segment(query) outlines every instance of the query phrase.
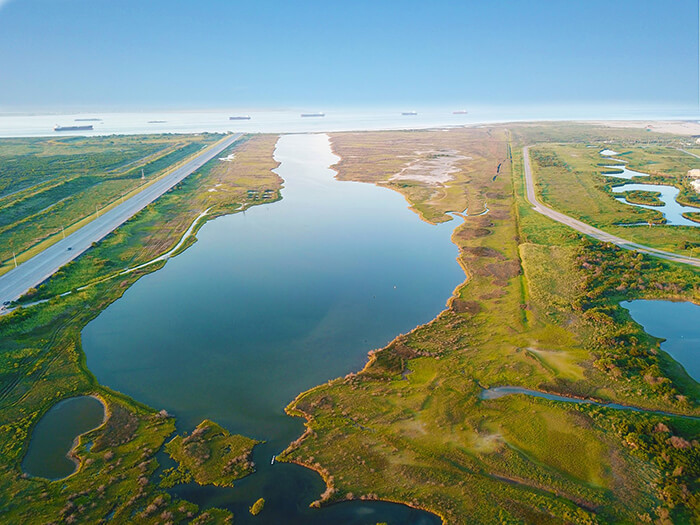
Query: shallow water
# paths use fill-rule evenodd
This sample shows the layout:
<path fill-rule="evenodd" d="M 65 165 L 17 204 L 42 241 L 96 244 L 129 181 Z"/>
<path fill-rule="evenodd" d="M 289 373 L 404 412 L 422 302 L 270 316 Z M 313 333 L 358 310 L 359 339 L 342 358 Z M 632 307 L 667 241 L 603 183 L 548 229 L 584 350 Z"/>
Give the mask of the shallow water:
<path fill-rule="evenodd" d="M 626 165 L 606 165 L 602 167 L 610 171 L 614 170 L 616 171 L 621 170 L 621 173 L 613 173 L 603 172 L 602 174 L 606 176 L 624 179 L 630 180 L 634 177 L 648 177 L 648 174 L 632 170 L 626 167 Z"/>
<path fill-rule="evenodd" d="M 255 450 L 258 472 L 239 482 L 234 490 L 182 487 L 174 492 L 194 495 L 197 503 L 231 507 L 240 523 L 249 518 L 246 507 L 262 496 L 267 506 L 257 521 L 281 517 L 290 523 L 308 523 L 311 518 L 302 510 L 323 491 L 323 483 L 317 474 L 294 465 L 270 464 L 270 458 L 303 432 L 303 421 L 286 416 L 282 410 L 299 392 L 364 366 L 367 351 L 386 345 L 393 337 L 431 319 L 442 310 L 454 287 L 464 279 L 450 235 L 457 221 L 435 226 L 419 220 L 399 194 L 376 186 L 335 180 L 328 166 L 336 161 L 325 135 L 292 135 L 281 137 L 274 157 L 282 163 L 277 171 L 285 181 L 282 201 L 211 221 L 198 232 L 198 242 L 158 271 L 141 279 L 83 330 L 83 340 L 88 365 L 100 382 L 159 409 L 164 408 L 176 415 L 180 429 L 190 429 L 204 418 L 211 418 L 230 430 L 268 442 Z M 399 514 L 407 512 L 404 506 L 357 502 L 313 512 L 314 520 L 342 513 L 345 521 L 375 505 Z M 411 520 L 434 517 L 413 509 Z"/>
<path fill-rule="evenodd" d="M 652 300 L 637 300 L 620 303 L 624 308 L 628 309 L 633 319 L 642 326 L 647 333 L 666 340 L 661 343 L 661 348 L 681 364 L 692 378 L 700 382 L 700 306 L 687 302 L 679 302 Z"/>
<path fill-rule="evenodd" d="M 71 398 L 61 401 L 55 405 L 42 417 L 33 430 L 27 453 L 23 459 L 22 466 L 23 471 L 33 476 L 42 477 L 50 479 L 60 479 L 68 476 L 76 470 L 78 464 L 67 456 L 73 446 L 74 440 L 80 435 L 100 426 L 104 418 L 104 406 L 99 400 L 91 396 L 80 396 Z"/>
<path fill-rule="evenodd" d="M 510 386 L 500 386 L 483 389 L 480 393 L 480 398 L 486 400 L 499 398 L 510 395 L 519 394 L 555 401 L 577 404 L 593 405 L 618 410 L 623 410 L 653 414 L 668 415 L 693 419 L 700 419 L 693 416 L 688 416 L 678 415 L 662 411 L 648 410 L 634 406 L 602 402 L 589 399 L 584 399 L 548 393 L 520 387 Z"/>
<path fill-rule="evenodd" d="M 630 191 L 639 191 L 658 192 L 662 194 L 658 198 L 665 204 L 662 206 L 655 206 L 640 204 L 629 203 L 622 197 L 617 197 L 619 201 L 629 205 L 654 210 L 661 212 L 667 221 L 666 225 L 675 225 L 700 227 L 700 223 L 689 220 L 682 216 L 682 213 L 693 212 L 700 212 L 700 208 L 685 206 L 678 203 L 676 199 L 681 190 L 673 186 L 657 184 L 639 184 L 627 183 L 621 186 L 617 186 L 612 188 L 613 193 L 620 193 Z"/>

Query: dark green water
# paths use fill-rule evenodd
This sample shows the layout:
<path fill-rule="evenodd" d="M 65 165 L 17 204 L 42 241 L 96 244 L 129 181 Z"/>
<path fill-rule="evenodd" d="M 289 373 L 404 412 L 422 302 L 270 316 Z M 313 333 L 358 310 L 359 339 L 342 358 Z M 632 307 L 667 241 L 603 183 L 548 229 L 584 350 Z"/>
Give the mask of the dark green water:
<path fill-rule="evenodd" d="M 299 392 L 364 366 L 368 350 L 383 346 L 396 336 L 432 319 L 442 310 L 454 287 L 465 278 L 456 261 L 457 249 L 449 240 L 456 220 L 436 227 L 420 220 L 398 193 L 371 185 L 336 181 L 328 166 L 335 162 L 325 135 L 291 135 L 280 138 L 275 158 L 282 163 L 277 171 L 285 181 L 282 201 L 211 221 L 198 233 L 199 242 L 158 271 L 141 279 L 82 331 L 88 366 L 101 382 L 159 409 L 164 408 L 177 416 L 180 430 L 189 430 L 205 418 L 213 419 L 232 431 L 267 441 L 254 452 L 259 471 L 238 483 L 233 490 L 188 486 L 174 492 L 203 505 L 227 507 L 235 511 L 237 522 L 274 523 L 439 523 L 434 516 L 394 504 L 351 502 L 312 511 L 305 508 L 325 489 L 319 475 L 295 465 L 270 464 L 270 458 L 303 432 L 303 421 L 286 416 L 282 410 Z M 246 510 L 260 496 L 266 499 L 265 511 L 255 519 Z"/>
<path fill-rule="evenodd" d="M 73 473 L 77 469 L 77 464 L 66 456 L 73 447 L 75 438 L 101 425 L 104 418 L 104 408 L 101 402 L 92 396 L 81 396 L 67 399 L 56 404 L 42 417 L 32 432 L 29 447 L 22 464 L 23 471 L 33 476 L 51 479 L 61 479 Z"/>
<path fill-rule="evenodd" d="M 700 306 L 687 302 L 660 301 L 656 300 L 637 300 L 620 303 L 623 307 L 629 310 L 630 314 L 635 321 L 644 327 L 645 331 L 653 336 L 667 339 L 661 343 L 661 348 L 679 362 L 693 379 L 700 382 Z"/>

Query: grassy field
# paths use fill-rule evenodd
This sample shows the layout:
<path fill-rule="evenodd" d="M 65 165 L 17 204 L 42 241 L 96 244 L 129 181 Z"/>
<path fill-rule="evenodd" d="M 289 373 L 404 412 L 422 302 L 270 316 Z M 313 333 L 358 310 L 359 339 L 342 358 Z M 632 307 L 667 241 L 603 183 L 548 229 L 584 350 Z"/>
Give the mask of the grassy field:
<path fill-rule="evenodd" d="M 509 154 L 506 141 L 500 140 L 487 140 L 493 131 L 484 127 L 461 135 L 439 131 L 373 132 L 331 134 L 331 140 L 333 151 L 342 158 L 334 168 L 338 171 L 338 179 L 373 183 L 393 189 L 403 194 L 413 209 L 425 220 L 432 222 L 442 222 L 450 219 L 446 212 L 466 212 L 472 216 L 484 211 L 489 197 L 473 191 L 470 181 L 477 174 L 488 174 L 492 177 L 498 177 L 500 167 L 504 166 Z M 463 153 L 466 146 L 469 154 Z"/>
<path fill-rule="evenodd" d="M 179 184 L 65 268 L 34 292 L 36 297 L 51 298 L 47 302 L 28 308 L 20 308 L 0 319 L 0 386 L 0 521 L 11 523 L 96 523 L 108 521 L 115 523 L 224 523 L 230 520 L 230 513 L 216 510 L 202 512 L 188 502 L 174 500 L 150 478 L 158 466 L 154 456 L 176 428 L 171 417 L 98 385 L 86 366 L 80 342 L 80 330 L 141 276 L 160 267 L 162 263 L 116 278 L 104 279 L 125 266 L 143 263 L 172 248 L 202 210 L 210 209 L 208 219 L 266 201 L 254 198 L 259 190 L 273 190 L 272 200 L 278 198 L 282 180 L 269 170 L 277 166 L 272 157 L 276 136 L 256 136 L 235 144 L 224 154 L 235 153 L 233 162 L 212 161 Z M 32 428 L 43 414 L 60 399 L 93 392 L 105 401 L 109 415 L 106 425 L 82 437 L 76 452 L 82 464 L 77 473 L 64 480 L 54 482 L 23 477 L 20 466 Z M 56 296 L 90 282 L 95 285 L 62 297 Z"/>
<path fill-rule="evenodd" d="M 700 415 L 698 387 L 619 306 L 620 300 L 645 297 L 700 300 L 700 276 L 695 270 L 673 266 L 610 246 L 594 243 L 530 210 L 523 197 L 521 161 L 517 153 L 513 172 L 509 162 L 494 181 L 492 170 L 474 170 L 467 184 L 458 176 L 453 183 L 466 185 L 471 198 L 488 200 L 488 214 L 466 218 L 453 234 L 468 280 L 456 290 L 449 309 L 431 323 L 399 337 L 385 348 L 372 353 L 365 369 L 303 393 L 288 408 L 288 413 L 307 419 L 307 433 L 278 458 L 316 468 L 328 485 L 318 503 L 358 498 L 396 501 L 433 511 L 449 523 L 508 523 L 685 522 L 698 517 L 698 446 L 691 444 L 700 431 L 698 420 L 612 410 L 515 395 L 493 400 L 480 399 L 480 390 L 491 386 L 514 385 L 576 397 L 587 397 L 684 414 Z M 377 169 L 383 143 L 387 158 L 398 152 L 394 133 L 368 133 L 365 166 L 359 156 L 347 164 L 352 171 L 343 173 L 344 159 L 339 165 L 341 179 L 375 180 L 397 169 L 386 160 Z M 507 148 L 505 131 L 481 129 L 440 133 L 462 156 L 472 156 L 475 141 L 499 141 L 499 146 L 477 146 L 476 151 L 490 149 L 497 154 L 484 158 L 484 166 L 496 167 Z M 442 218 L 445 209 L 412 191 L 406 196 L 423 217 Z M 408 134 L 403 138 L 405 150 L 424 148 L 418 133 L 413 147 Z M 362 151 L 363 135 L 353 134 L 346 140 Z M 341 154 L 340 140 L 336 134 L 333 147 Z"/>
<path fill-rule="evenodd" d="M 251 459 L 252 450 L 258 441 L 239 435 L 233 435 L 215 423 L 209 420 L 205 420 L 193 430 L 190 435 L 177 436 L 167 443 L 165 448 L 171 458 L 178 463 L 178 467 L 167 470 L 160 485 L 169 487 L 179 483 L 194 481 L 201 485 L 234 486 L 234 481 L 254 472 L 254 465 Z"/>
<path fill-rule="evenodd" d="M 0 139 L 0 274 L 14 267 L 13 252 L 18 256 L 18 263 L 32 255 L 34 247 L 60 239 L 64 232 L 69 233 L 75 225 L 96 215 L 103 208 L 158 177 L 166 170 L 218 139 L 220 135 L 207 134 L 203 135 L 167 135 L 22 139 Z"/>
<path fill-rule="evenodd" d="M 575 218 L 626 239 L 654 247 L 692 256 L 700 256 L 700 229 L 690 226 L 663 225 L 664 219 L 660 212 L 632 206 L 618 200 L 613 195 L 611 187 L 621 185 L 625 180 L 610 176 L 615 170 L 605 166 L 623 165 L 615 159 L 626 159 L 628 168 L 650 176 L 634 178 L 634 182 L 640 183 L 673 185 L 680 189 L 679 201 L 687 205 L 700 206 L 700 198 L 690 185 L 690 180 L 687 176 L 688 170 L 700 167 L 700 160 L 679 151 L 673 146 L 679 138 L 662 135 L 658 138 L 667 145 L 638 145 L 631 139 L 624 140 L 624 132 L 616 141 L 548 144 L 540 144 L 531 148 L 536 190 L 542 202 Z M 661 203 L 647 192 L 626 192 L 628 202 L 657 205 Z M 605 147 L 620 152 L 618 156 L 608 159 L 602 157 L 598 152 Z"/>
<path fill-rule="evenodd" d="M 371 354 L 366 368 L 302 393 L 286 410 L 307 420 L 307 432 L 276 459 L 296 462 L 318 471 L 328 485 L 318 504 L 357 498 L 395 501 L 430 510 L 449 523 L 686 523 L 700 520 L 700 420 L 680 416 L 700 416 L 700 388 L 618 304 L 637 297 L 700 301 L 700 272 L 592 241 L 532 211 L 524 196 L 520 147 L 526 138 L 560 143 L 593 141 L 610 147 L 622 131 L 558 123 L 435 131 L 332 134 L 333 149 L 341 155 L 338 178 L 384 185 L 402 193 L 421 219 L 436 223 L 450 219 L 447 212 L 468 210 L 453 234 L 466 276 L 442 315 Z M 214 159 L 37 288 L 27 299 L 49 301 L 0 317 L 0 521 L 15 523 L 227 523 L 232 519 L 229 512 L 213 509 L 203 512 L 187 501 L 175 500 L 162 488 L 185 479 L 227 486 L 250 471 L 249 454 L 255 443 L 205 420 L 192 434 L 172 437 L 175 427 L 172 417 L 100 386 L 86 368 L 80 341 L 80 329 L 145 273 L 159 269 L 161 262 L 122 276 L 118 271 L 141 264 L 173 248 L 196 218 L 209 208 L 207 219 L 278 199 L 282 181 L 273 173 L 275 136 L 248 137 L 221 156 L 234 153 L 231 163 Z M 34 424 L 56 401 L 78 394 L 96 394 L 105 401 L 109 416 L 105 425 L 81 437 L 76 451 L 82 465 L 75 475 L 57 482 L 24 477 L 19 466 Z M 665 411 L 677 416 L 624 411 L 516 395 L 483 400 L 482 389 L 508 385 Z M 666 147 L 672 144 L 639 129 L 625 136 L 635 146 Z M 180 464 L 157 480 L 155 453 L 164 446 Z M 250 501 L 250 513 L 261 511 L 265 501 Z"/>

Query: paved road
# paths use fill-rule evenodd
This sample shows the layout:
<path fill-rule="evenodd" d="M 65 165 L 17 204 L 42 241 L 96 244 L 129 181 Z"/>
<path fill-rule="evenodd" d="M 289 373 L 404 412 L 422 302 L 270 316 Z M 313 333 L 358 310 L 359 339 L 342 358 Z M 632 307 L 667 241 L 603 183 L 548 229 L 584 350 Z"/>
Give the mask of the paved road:
<path fill-rule="evenodd" d="M 41 252 L 0 277 L 0 315 L 2 311 L 2 303 L 15 300 L 31 288 L 40 284 L 64 265 L 76 258 L 95 242 L 103 238 L 138 212 L 223 151 L 239 138 L 242 134 L 234 134 L 224 139 L 211 148 L 204 151 L 196 157 L 127 200 Z"/>
<path fill-rule="evenodd" d="M 542 214 L 598 240 L 615 244 L 622 248 L 636 251 L 671 261 L 692 265 L 700 268 L 700 259 L 676 254 L 635 243 L 613 235 L 568 216 L 544 205 L 538 201 L 535 191 L 529 157 L 529 147 L 524 147 L 523 152 L 523 158 L 528 201 L 533 205 L 533 209 Z"/>
<path fill-rule="evenodd" d="M 700 155 L 698 155 L 696 154 L 681 148 L 676 148 L 680 151 L 696 158 L 700 159 Z"/>

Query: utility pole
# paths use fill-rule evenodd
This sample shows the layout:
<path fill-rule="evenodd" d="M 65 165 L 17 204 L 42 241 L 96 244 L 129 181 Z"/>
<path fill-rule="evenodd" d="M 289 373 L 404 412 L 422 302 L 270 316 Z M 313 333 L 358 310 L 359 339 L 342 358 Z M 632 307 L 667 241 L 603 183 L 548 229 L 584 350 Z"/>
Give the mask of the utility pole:
<path fill-rule="evenodd" d="M 62 238 L 65 239 L 65 233 L 63 225 L 62 228 Z"/>
<path fill-rule="evenodd" d="M 13 258 L 14 262 L 14 266 L 16 269 L 18 265 L 17 264 L 15 253 L 14 249 L 13 252 Z"/>
<path fill-rule="evenodd" d="M 98 207 L 99 206 L 95 205 L 96 213 L 97 218 L 99 218 L 99 212 Z"/>

